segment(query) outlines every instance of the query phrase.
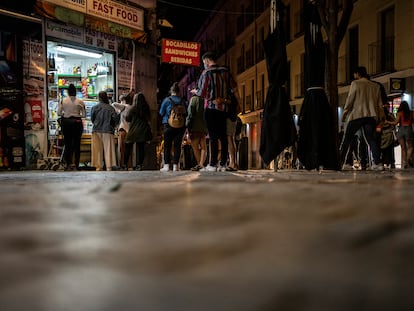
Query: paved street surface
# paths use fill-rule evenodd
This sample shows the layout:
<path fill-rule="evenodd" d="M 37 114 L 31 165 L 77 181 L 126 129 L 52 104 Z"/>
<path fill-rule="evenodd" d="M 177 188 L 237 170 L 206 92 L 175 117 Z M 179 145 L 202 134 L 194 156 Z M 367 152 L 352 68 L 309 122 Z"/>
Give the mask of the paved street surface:
<path fill-rule="evenodd" d="M 0 172 L 0 311 L 244 311 L 379 311 L 388 310 L 397 311 L 414 310 L 414 171 L 374 172 L 333 172 L 283 171 L 277 172 L 261 170 L 218 173 L 203 173 L 187 171 L 161 173 L 157 171 L 127 172 L 60 172 L 46 171 Z"/>

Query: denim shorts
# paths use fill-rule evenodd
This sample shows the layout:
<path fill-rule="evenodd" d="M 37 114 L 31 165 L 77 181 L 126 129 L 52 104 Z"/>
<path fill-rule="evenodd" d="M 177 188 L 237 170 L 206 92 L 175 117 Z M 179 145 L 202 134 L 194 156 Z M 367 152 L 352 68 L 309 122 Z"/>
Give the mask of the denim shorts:
<path fill-rule="evenodd" d="M 401 126 L 398 128 L 397 137 L 399 140 L 401 139 L 412 140 L 414 139 L 414 133 L 412 127 L 413 126 Z"/>

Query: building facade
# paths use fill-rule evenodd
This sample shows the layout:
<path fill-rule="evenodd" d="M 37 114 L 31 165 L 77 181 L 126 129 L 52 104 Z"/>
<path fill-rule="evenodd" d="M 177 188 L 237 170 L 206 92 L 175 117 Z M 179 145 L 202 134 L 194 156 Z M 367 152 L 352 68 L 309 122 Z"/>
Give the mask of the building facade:
<path fill-rule="evenodd" d="M 346 35 L 340 45 L 338 56 L 338 84 L 339 102 L 338 113 L 339 121 L 352 78 L 352 71 L 357 66 L 366 66 L 372 79 L 382 83 L 387 91 L 394 113 L 402 100 L 407 100 L 413 109 L 414 75 L 414 2 L 403 0 L 356 0 Z M 220 2 L 193 40 L 201 43 L 202 51 L 215 50 L 221 55 L 218 63 L 229 66 L 238 83 L 242 101 L 242 111 L 241 118 L 244 124 L 243 133 L 248 138 L 248 167 L 254 169 L 264 168 L 259 152 L 263 110 L 268 85 L 266 63 L 263 51 L 263 42 L 270 33 L 271 0 L 230 0 Z M 283 0 L 285 16 L 282 22 L 286 31 L 289 77 L 286 86 L 293 114 L 299 114 L 305 92 L 304 85 L 304 53 L 303 0 Z M 186 86 L 196 80 L 200 72 L 200 68 L 188 68 L 181 84 Z M 340 7 L 342 1 L 338 1 Z"/>

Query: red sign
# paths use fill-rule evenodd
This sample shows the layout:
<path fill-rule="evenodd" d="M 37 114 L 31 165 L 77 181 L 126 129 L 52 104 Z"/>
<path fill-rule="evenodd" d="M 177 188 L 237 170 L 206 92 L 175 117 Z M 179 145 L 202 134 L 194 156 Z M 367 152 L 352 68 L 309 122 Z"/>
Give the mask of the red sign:
<path fill-rule="evenodd" d="M 168 39 L 162 39 L 162 62 L 180 64 L 192 66 L 200 66 L 200 54 L 201 44 L 196 42 L 190 42 Z"/>

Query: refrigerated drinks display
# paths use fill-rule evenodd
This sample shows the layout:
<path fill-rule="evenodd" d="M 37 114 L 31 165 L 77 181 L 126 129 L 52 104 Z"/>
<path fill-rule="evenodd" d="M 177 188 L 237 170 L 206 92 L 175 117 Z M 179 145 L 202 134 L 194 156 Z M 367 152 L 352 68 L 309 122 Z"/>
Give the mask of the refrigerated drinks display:
<path fill-rule="evenodd" d="M 86 117 L 83 121 L 84 129 L 81 145 L 81 162 L 90 162 L 90 145 L 92 128 L 92 124 L 90 120 L 90 112 L 92 107 L 98 103 L 98 95 L 99 91 L 113 92 L 114 88 L 114 75 L 113 71 L 114 55 L 109 53 L 81 49 L 77 47 L 63 45 L 57 42 L 48 41 L 47 46 L 48 84 L 48 135 L 51 147 L 56 147 L 56 143 L 61 144 L 61 134 L 57 112 L 59 102 L 68 95 L 68 88 L 70 84 L 74 84 L 77 89 L 77 97 L 85 102 L 86 110 Z M 62 148 L 58 147 L 54 153 L 55 156 L 59 156 L 59 152 Z"/>

